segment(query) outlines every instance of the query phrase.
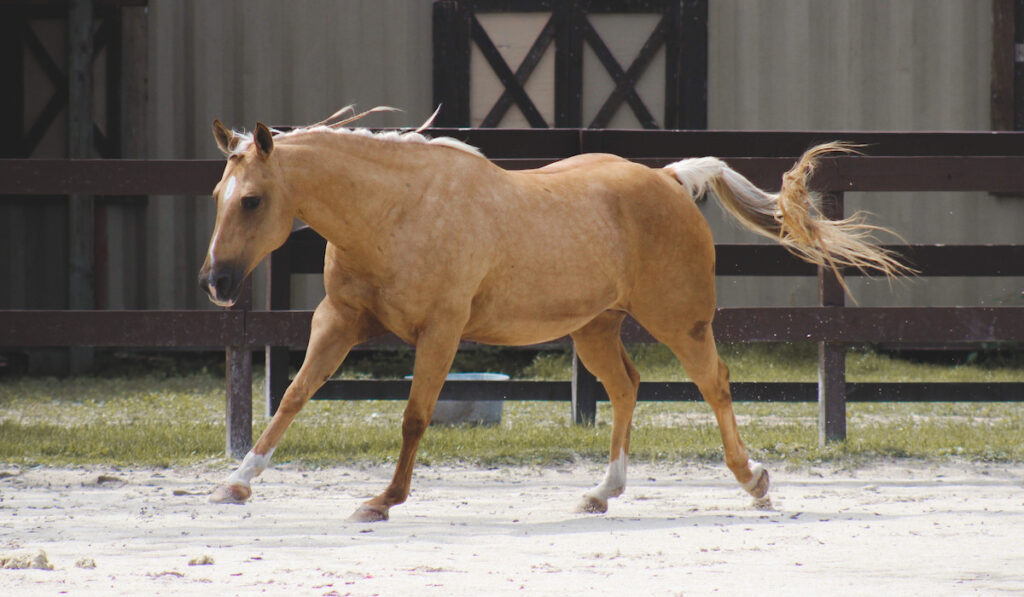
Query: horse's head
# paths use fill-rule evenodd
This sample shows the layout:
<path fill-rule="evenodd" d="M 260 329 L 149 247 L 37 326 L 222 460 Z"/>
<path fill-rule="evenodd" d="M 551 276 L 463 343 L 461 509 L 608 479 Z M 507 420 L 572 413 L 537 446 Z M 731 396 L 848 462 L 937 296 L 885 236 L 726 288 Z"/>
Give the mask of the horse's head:
<path fill-rule="evenodd" d="M 251 137 L 232 132 L 218 120 L 213 123 L 214 136 L 219 147 L 229 158 L 221 179 L 214 189 L 213 196 L 217 202 L 216 220 L 207 256 L 199 275 L 199 285 L 216 305 L 231 306 L 237 300 L 243 281 L 265 256 L 285 242 L 292 228 L 293 213 L 280 179 L 280 167 L 273 153 L 274 146 L 273 133 L 260 122 Z"/>

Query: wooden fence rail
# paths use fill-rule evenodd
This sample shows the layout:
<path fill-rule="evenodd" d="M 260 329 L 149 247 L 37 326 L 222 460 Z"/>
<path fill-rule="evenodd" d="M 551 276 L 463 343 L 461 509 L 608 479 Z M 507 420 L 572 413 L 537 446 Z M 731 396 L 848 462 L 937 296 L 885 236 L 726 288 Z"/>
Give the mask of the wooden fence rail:
<path fill-rule="evenodd" d="M 533 167 L 585 151 L 610 151 L 656 167 L 689 156 L 718 155 L 761 187 L 778 188 L 780 177 L 802 150 L 817 142 L 839 139 L 865 144 L 870 157 L 840 157 L 826 160 L 813 181 L 815 188 L 832 195 L 830 218 L 841 216 L 844 191 L 986 191 L 1024 194 L 1024 133 L 918 133 L 638 131 L 452 129 L 435 131 L 469 141 L 506 168 Z M 796 260 L 780 247 L 768 245 L 718 245 L 718 273 L 728 275 L 818 275 L 821 289 L 819 307 L 720 309 L 715 320 L 716 338 L 723 341 L 814 341 L 819 343 L 819 383 L 733 383 L 735 400 L 819 401 L 821 441 L 845 438 L 845 403 L 859 400 L 912 401 L 1024 400 L 1024 384 L 868 384 L 846 383 L 843 354 L 849 343 L 1024 343 L 1024 307 L 897 308 L 843 307 L 842 294 L 828 273 Z M 322 271 L 323 238 L 302 229 L 270 259 L 269 311 L 251 310 L 251 292 L 232 310 L 90 311 L 30 310 L 0 311 L 0 346 L 228 347 L 226 451 L 238 457 L 246 452 L 251 442 L 251 351 L 266 346 L 268 408 L 273 411 L 287 382 L 287 350 L 305 347 L 312 312 L 289 310 L 289 274 Z M 221 176 L 222 160 L 0 160 L 0 197 L 81 193 L 104 195 L 206 195 Z M 1024 244 L 1006 245 L 903 245 L 894 247 L 927 276 L 1024 276 Z M 444 399 L 518 399 L 571 401 L 577 422 L 592 422 L 601 393 L 597 381 L 578 365 L 572 382 L 449 382 L 443 392 Z M 405 381 L 339 381 L 326 384 L 316 398 L 405 399 L 409 387 Z M 640 400 L 698 400 L 691 383 L 645 382 L 641 385 Z M 627 343 L 652 341 L 634 322 L 623 331 Z"/>

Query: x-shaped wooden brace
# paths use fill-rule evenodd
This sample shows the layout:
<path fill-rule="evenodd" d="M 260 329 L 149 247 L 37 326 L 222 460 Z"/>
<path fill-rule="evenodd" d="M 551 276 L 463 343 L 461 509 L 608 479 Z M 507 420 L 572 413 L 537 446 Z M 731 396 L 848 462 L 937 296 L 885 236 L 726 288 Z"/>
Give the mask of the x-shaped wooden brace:
<path fill-rule="evenodd" d="M 590 46 L 617 86 L 606 100 L 588 128 L 605 128 L 624 100 L 627 102 L 644 128 L 659 128 L 657 123 L 635 90 L 635 86 L 658 50 L 664 45 L 669 27 L 669 14 L 662 17 L 634 60 L 625 72 L 586 17 L 581 18 L 582 35 Z"/>
<path fill-rule="evenodd" d="M 510 69 L 488 35 L 474 15 L 472 19 L 472 38 L 505 88 L 501 96 L 482 121 L 480 127 L 496 127 L 514 102 L 518 106 L 533 128 L 545 128 L 549 126 L 525 91 L 524 85 L 554 39 L 556 31 L 554 14 L 547 22 L 514 74 Z"/>
<path fill-rule="evenodd" d="M 581 15 L 580 26 L 582 35 L 613 80 L 616 86 L 599 110 L 589 127 L 602 128 L 606 126 L 623 102 L 627 102 L 644 128 L 660 128 L 636 91 L 635 86 L 657 52 L 665 43 L 670 23 L 670 16 L 664 14 L 628 69 L 624 70 L 587 18 Z M 549 126 L 525 91 L 524 85 L 556 36 L 556 15 L 551 16 L 514 74 L 474 14 L 472 18 L 471 37 L 505 88 L 502 94 L 481 123 L 481 127 L 496 127 L 513 103 L 518 106 L 532 127 L 545 128 Z"/>
<path fill-rule="evenodd" d="M 27 51 L 35 60 L 53 87 L 53 93 L 24 136 L 24 148 L 28 153 L 32 152 L 68 103 L 68 76 L 57 64 L 30 26 L 26 25 L 23 38 Z M 93 61 L 105 49 L 112 35 L 120 33 L 113 30 L 110 20 L 104 18 L 93 36 Z M 94 123 L 93 130 L 96 147 L 105 147 L 107 143 L 107 136 Z"/>

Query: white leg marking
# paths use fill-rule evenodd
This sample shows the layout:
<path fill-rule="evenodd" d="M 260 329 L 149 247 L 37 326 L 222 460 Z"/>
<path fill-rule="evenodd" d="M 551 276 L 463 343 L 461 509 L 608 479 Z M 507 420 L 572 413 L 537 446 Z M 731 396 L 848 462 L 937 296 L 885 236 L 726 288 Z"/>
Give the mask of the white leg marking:
<path fill-rule="evenodd" d="M 751 480 L 746 483 L 742 483 L 741 487 L 753 496 L 753 492 L 767 472 L 762 464 L 752 460 L 748 460 L 748 465 L 752 474 Z M 761 510 L 773 510 L 772 500 L 768 494 L 768 480 L 765 476 L 765 494 L 759 497 L 755 495 L 753 504 L 756 509 Z"/>
<path fill-rule="evenodd" d="M 762 464 L 753 460 L 748 460 L 748 465 L 752 473 L 751 479 L 746 483 L 741 484 L 741 487 L 745 490 L 749 492 L 755 488 L 765 470 Z"/>
<path fill-rule="evenodd" d="M 237 485 L 249 487 L 250 481 L 261 473 L 268 467 L 274 448 L 271 448 L 266 455 L 259 455 L 252 451 L 248 452 L 238 469 L 231 474 L 224 482 L 228 485 Z"/>
<path fill-rule="evenodd" d="M 622 494 L 625 488 L 627 475 L 627 456 L 624 450 L 620 450 L 619 457 L 609 464 L 604 480 L 597 486 L 585 494 L 585 497 L 590 497 L 597 498 L 603 501 L 613 497 L 617 497 Z"/>

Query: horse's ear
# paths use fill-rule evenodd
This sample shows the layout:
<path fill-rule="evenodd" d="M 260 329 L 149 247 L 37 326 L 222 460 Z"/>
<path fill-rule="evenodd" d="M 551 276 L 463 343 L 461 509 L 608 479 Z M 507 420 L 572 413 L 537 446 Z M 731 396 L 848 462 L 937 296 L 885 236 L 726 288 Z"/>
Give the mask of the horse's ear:
<path fill-rule="evenodd" d="M 254 141 L 262 157 L 266 157 L 269 156 L 273 149 L 273 135 L 267 126 L 261 122 L 258 122 L 254 134 Z"/>
<path fill-rule="evenodd" d="M 238 138 L 235 133 L 226 127 L 219 119 L 215 119 L 213 123 L 213 135 L 218 146 L 225 155 L 231 155 L 238 144 Z"/>

